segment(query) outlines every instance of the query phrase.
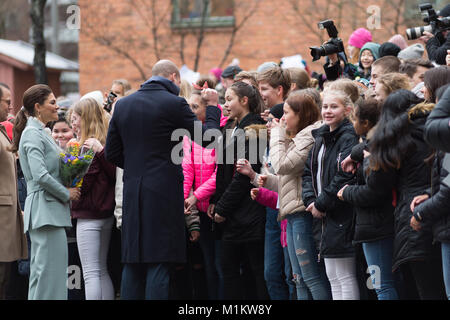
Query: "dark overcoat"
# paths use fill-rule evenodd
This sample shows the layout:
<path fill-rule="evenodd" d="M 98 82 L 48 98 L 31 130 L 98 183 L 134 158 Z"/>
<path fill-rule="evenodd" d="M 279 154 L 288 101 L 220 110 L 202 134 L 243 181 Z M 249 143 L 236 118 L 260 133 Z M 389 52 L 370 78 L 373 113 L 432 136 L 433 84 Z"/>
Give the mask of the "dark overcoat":
<path fill-rule="evenodd" d="M 186 257 L 185 244 L 183 177 L 181 164 L 182 134 L 172 135 L 176 129 L 183 129 L 192 136 L 192 140 L 204 146 L 210 144 L 197 140 L 207 128 L 219 129 L 220 110 L 215 106 L 207 106 L 205 126 L 201 124 L 191 110 L 185 99 L 178 96 L 179 88 L 172 82 L 162 77 L 152 77 L 136 92 L 117 101 L 110 124 L 105 149 L 106 159 L 124 170 L 123 180 L 122 263 L 183 263 Z M 196 132 L 201 134 L 194 135 L 194 127 Z"/>

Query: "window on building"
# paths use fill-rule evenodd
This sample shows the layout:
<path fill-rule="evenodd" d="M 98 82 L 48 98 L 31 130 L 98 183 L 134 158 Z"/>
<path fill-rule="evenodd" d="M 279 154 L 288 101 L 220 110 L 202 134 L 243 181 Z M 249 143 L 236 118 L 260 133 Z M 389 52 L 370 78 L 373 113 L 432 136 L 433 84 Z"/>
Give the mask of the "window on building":
<path fill-rule="evenodd" d="M 234 0 L 173 0 L 173 5 L 172 28 L 198 28 L 202 26 L 202 20 L 204 26 L 209 28 L 216 27 L 228 27 L 233 26 L 235 21 L 234 16 Z"/>

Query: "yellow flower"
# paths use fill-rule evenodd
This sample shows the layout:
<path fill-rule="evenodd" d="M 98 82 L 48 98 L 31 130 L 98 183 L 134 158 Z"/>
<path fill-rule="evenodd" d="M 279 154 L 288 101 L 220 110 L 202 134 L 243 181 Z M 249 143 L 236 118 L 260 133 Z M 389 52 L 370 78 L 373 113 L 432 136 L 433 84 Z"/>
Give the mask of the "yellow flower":
<path fill-rule="evenodd" d="M 76 188 L 81 188 L 83 182 L 83 178 L 77 183 Z"/>

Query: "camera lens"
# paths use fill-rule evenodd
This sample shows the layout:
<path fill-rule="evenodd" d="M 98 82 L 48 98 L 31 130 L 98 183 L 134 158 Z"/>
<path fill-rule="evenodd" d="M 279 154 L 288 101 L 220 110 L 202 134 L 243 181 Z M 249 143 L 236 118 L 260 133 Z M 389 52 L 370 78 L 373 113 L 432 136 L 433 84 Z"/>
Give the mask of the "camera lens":
<path fill-rule="evenodd" d="M 430 26 L 420 26 L 422 27 L 418 27 L 406 29 L 406 33 L 408 40 L 414 40 L 422 36 L 424 32 L 424 31 L 431 32 L 432 32 L 432 27 Z"/>
<path fill-rule="evenodd" d="M 313 58 L 313 62 L 314 61 L 321 59 L 319 58 L 326 55 L 323 46 L 319 47 L 310 47 L 311 51 L 310 53 Z"/>

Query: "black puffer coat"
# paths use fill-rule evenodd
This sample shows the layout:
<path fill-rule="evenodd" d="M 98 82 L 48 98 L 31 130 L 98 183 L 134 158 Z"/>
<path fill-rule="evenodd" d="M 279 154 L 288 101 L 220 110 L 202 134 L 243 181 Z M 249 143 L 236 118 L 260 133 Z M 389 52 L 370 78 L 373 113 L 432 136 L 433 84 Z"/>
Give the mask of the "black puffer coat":
<path fill-rule="evenodd" d="M 426 122 L 425 129 L 425 139 L 429 144 L 435 148 L 446 152 L 450 152 L 450 88 L 447 88 L 442 97 L 437 104 L 428 117 Z"/>
<path fill-rule="evenodd" d="M 424 162 L 432 153 L 431 147 L 424 141 L 423 135 L 425 122 L 430 111 L 422 110 L 416 106 L 409 113 L 412 121 L 411 128 L 411 135 L 415 143 L 415 149 L 404 156 L 401 163 L 401 167 L 397 172 L 397 195 L 398 199 L 394 214 L 394 225 L 395 231 L 393 261 L 393 270 L 395 270 L 402 264 L 409 261 L 424 260 L 428 260 L 438 253 L 432 244 L 433 240 L 431 224 L 427 223 L 423 224 L 421 230 L 417 232 L 412 229 L 410 225 L 410 221 L 412 216 L 410 205 L 414 197 L 425 193 L 425 192 L 431 184 L 431 167 Z"/>
<path fill-rule="evenodd" d="M 340 163 L 350 154 L 352 147 L 358 143 L 358 138 L 350 121 L 345 119 L 338 128 L 331 132 L 328 125 L 324 125 L 318 129 L 312 131 L 315 142 L 310 152 L 305 166 L 302 183 L 302 199 L 307 208 L 313 201 L 318 210 L 325 213 L 326 217 L 322 219 L 314 219 L 314 235 L 320 256 L 328 258 L 348 257 L 354 255 L 354 249 L 351 242 L 353 233 L 351 229 L 353 212 L 352 206 L 345 202 L 341 201 L 337 198 L 337 193 L 345 184 L 351 184 L 354 180 L 354 175 L 343 172 Z M 322 192 L 317 195 L 317 188 L 318 156 L 320 149 L 323 144 L 325 145 L 325 150 L 323 158 L 322 175 Z"/>
<path fill-rule="evenodd" d="M 227 139 L 227 133 L 230 134 L 232 129 L 229 128 L 229 123 L 225 126 L 222 143 L 223 149 L 223 153 L 219 151 L 217 155 L 218 164 L 216 178 L 216 191 L 214 196 L 209 202 L 215 204 L 215 212 L 226 219 L 220 226 L 223 231 L 222 240 L 240 242 L 264 239 L 266 210 L 264 206 L 251 199 L 250 190 L 254 188 L 248 176 L 238 173 L 235 169 L 236 161 L 240 158 L 245 158 L 250 161 L 252 167 L 255 172 L 260 172 L 262 155 L 263 155 L 267 144 L 267 140 L 259 142 L 258 129 L 264 127 L 264 120 L 257 114 L 249 113 L 238 123 L 237 130 L 245 130 L 245 136 L 240 133 L 236 133 L 231 139 Z"/>
<path fill-rule="evenodd" d="M 350 185 L 343 191 L 343 197 L 345 201 L 351 203 L 354 207 L 354 225 L 355 223 L 354 243 L 369 242 L 383 239 L 394 235 L 394 218 L 393 214 L 394 208 L 392 204 L 392 192 L 395 185 L 395 180 L 396 176 L 393 170 L 385 172 L 384 170 L 370 171 L 367 176 L 367 169 L 369 165 L 369 157 L 363 158 L 363 150 L 367 150 L 368 146 L 368 141 L 364 141 L 352 149 L 352 159 L 358 158 L 363 160 L 357 171 L 357 175 L 358 185 Z"/>
<path fill-rule="evenodd" d="M 419 215 L 422 218 L 421 223 L 430 223 L 432 224 L 434 240 L 441 242 L 450 242 L 450 212 L 449 208 L 450 202 L 450 172 L 444 166 L 444 158 L 447 157 L 445 166 L 450 166 L 450 154 L 439 152 L 436 157 L 433 172 L 433 180 L 430 192 L 431 198 L 417 206 L 414 211 L 415 216 Z"/>

